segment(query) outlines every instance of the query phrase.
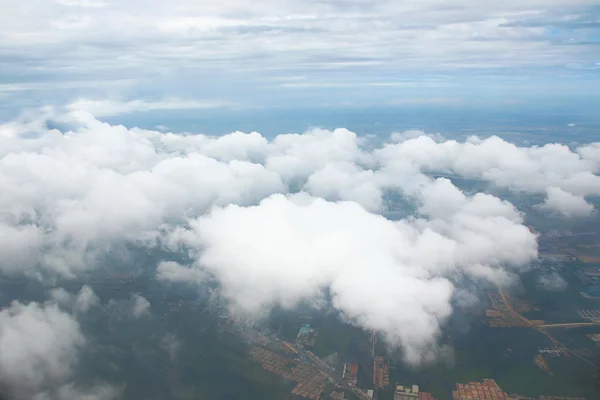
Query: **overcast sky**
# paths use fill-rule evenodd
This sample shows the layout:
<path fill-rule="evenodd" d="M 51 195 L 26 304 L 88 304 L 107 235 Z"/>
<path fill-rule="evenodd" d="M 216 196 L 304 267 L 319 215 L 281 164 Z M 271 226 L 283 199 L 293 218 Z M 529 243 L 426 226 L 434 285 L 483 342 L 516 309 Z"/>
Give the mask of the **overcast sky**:
<path fill-rule="evenodd" d="M 270 1 L 229 0 L 210 2 L 183 0 L 149 3 L 137 0 L 0 0 L 0 94 L 5 108 L 52 103 L 69 103 L 78 99 L 135 101 L 143 98 L 154 102 L 154 108 L 256 107 L 277 105 L 430 104 L 440 106 L 522 98 L 529 100 L 597 95 L 600 79 L 600 10 L 596 0 L 510 0 L 501 2 L 422 0 L 385 1 L 381 0 L 312 0 Z M 136 109 L 132 102 L 124 110 Z"/>

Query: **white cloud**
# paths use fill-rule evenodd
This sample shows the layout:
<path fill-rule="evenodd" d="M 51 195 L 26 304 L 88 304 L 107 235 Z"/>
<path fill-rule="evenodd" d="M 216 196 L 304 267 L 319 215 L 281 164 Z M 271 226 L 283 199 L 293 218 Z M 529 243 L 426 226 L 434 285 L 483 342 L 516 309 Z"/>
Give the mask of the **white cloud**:
<path fill-rule="evenodd" d="M 591 169 L 596 172 L 600 171 L 600 143 L 596 142 L 597 143 L 592 143 L 582 146 L 577 149 L 577 153 L 579 154 L 581 158 L 585 160 L 593 166 Z"/>
<path fill-rule="evenodd" d="M 359 141 L 356 134 L 346 129 L 338 129 L 331 131 L 320 129 L 313 129 L 302 135 L 292 134 L 278 135 L 272 142 L 271 151 L 266 160 L 265 165 L 267 169 L 280 175 L 286 183 L 293 185 L 302 184 L 313 174 L 329 165 L 341 163 L 359 163 L 367 161 L 368 155 L 361 151 Z"/>
<path fill-rule="evenodd" d="M 0 92 L 15 92 L 27 90 L 27 88 L 25 88 L 19 85 L 15 84 L 0 84 Z"/>
<path fill-rule="evenodd" d="M 567 288 L 568 284 L 561 276 L 561 275 L 555 272 L 553 272 L 548 274 L 542 275 L 538 278 L 538 283 L 544 290 L 553 291 L 563 291 Z"/>
<path fill-rule="evenodd" d="M 77 312 L 78 313 L 85 313 L 93 307 L 100 305 L 100 300 L 91 287 L 87 285 L 83 285 L 76 296 L 68 292 L 63 288 L 54 288 L 49 291 L 50 302 L 58 305 L 65 309 Z"/>
<path fill-rule="evenodd" d="M 576 196 L 600 195 L 599 156 L 595 145 L 586 145 L 572 151 L 566 146 L 558 144 L 547 144 L 543 146 L 521 147 L 495 136 L 485 139 L 473 137 L 463 142 L 421 136 L 404 140 L 398 136 L 394 136 L 399 142 L 389 144 L 375 152 L 375 157 L 382 166 L 397 174 L 402 173 L 400 178 L 407 174 L 402 171 L 407 171 L 414 175 L 413 170 L 427 173 L 432 172 L 456 174 L 463 177 L 480 179 L 491 182 L 499 186 L 531 193 L 545 193 L 549 187 L 557 187 Z M 393 183 L 395 178 L 389 177 Z"/>
<path fill-rule="evenodd" d="M 84 285 L 78 293 L 76 298 L 74 307 L 76 311 L 81 312 L 87 312 L 91 308 L 100 304 L 100 300 L 93 290 L 88 285 Z"/>
<path fill-rule="evenodd" d="M 414 87 L 421 86 L 419 87 L 432 86 L 443 86 L 443 83 L 438 83 L 419 81 L 388 82 L 383 82 L 380 81 L 376 82 L 369 82 L 365 83 L 355 82 L 296 82 L 279 84 L 278 87 L 291 88 L 348 88 L 371 87 L 393 88 L 396 87 Z M 422 100 L 421 98 L 416 100 Z"/>
<path fill-rule="evenodd" d="M 171 333 L 169 333 L 161 338 L 160 346 L 167 352 L 172 363 L 176 362 L 178 356 L 182 346 L 182 343 L 177 336 Z"/>
<path fill-rule="evenodd" d="M 184 266 L 176 262 L 170 261 L 165 262 L 160 262 L 157 266 L 157 277 L 159 280 L 175 282 L 190 282 L 199 283 L 208 278 L 207 274 L 203 273 L 202 271 Z"/>
<path fill-rule="evenodd" d="M 257 206 L 215 208 L 209 215 L 190 222 L 191 230 L 174 231 L 171 237 L 192 249 L 198 263 L 193 268 L 209 271 L 223 286 L 223 293 L 232 303 L 233 311 L 248 315 L 259 315 L 277 305 L 292 307 L 304 300 L 319 302 L 325 288 L 331 291 L 334 306 L 350 321 L 364 328 L 382 331 L 393 344 L 402 345 L 407 361 L 415 363 L 434 357 L 435 343 L 441 324 L 453 312 L 450 303 L 454 290 L 452 279 L 463 274 L 474 278 L 502 282 L 506 277 L 500 266 L 506 264 L 521 265 L 536 257 L 536 239 L 521 223 L 520 216 L 510 205 L 490 196 L 468 198 L 463 195 L 444 215 L 436 215 L 430 220 L 406 220 L 392 222 L 378 215 L 369 213 L 355 203 L 349 202 L 332 203 L 313 197 L 275 195 L 264 200 Z M 431 184 L 438 190 L 457 190 L 440 180 Z M 424 204 L 443 201 L 424 196 Z"/>
<path fill-rule="evenodd" d="M 32 273 L 40 266 L 49 271 L 67 276 L 94 264 L 94 252 L 101 252 L 120 240 L 134 240 L 143 238 L 167 221 L 175 222 L 185 220 L 188 214 L 199 215 L 213 204 L 252 203 L 271 193 L 286 190 L 279 175 L 259 164 L 234 159 L 243 156 L 240 151 L 253 158 L 254 149 L 245 148 L 259 138 L 258 153 L 263 139 L 260 135 L 234 134 L 230 137 L 212 138 L 199 135 L 182 136 L 114 127 L 91 119 L 75 132 L 58 133 L 36 125 L 14 123 L 0 127 L 0 181 L 2 185 L 0 231 L 5 231 L 7 239 L 0 247 L 2 271 L 13 273 Z M 39 136 L 22 138 L 21 133 L 31 129 Z M 203 151 L 229 161 L 221 161 L 206 155 Z"/>
<path fill-rule="evenodd" d="M 20 273 L 34 267 L 39 252 L 43 242 L 43 232 L 39 227 L 32 225 L 21 226 L 13 223 L 8 223 L 0 220 L 0 236 L 4 237 L 5 241 L 0 247 L 0 255 L 2 268 L 5 272 L 12 273 Z"/>
<path fill-rule="evenodd" d="M 448 179 L 432 179 L 428 173 L 441 173 L 485 180 L 511 189 L 533 193 L 557 192 L 571 200 L 597 194 L 599 160 L 597 143 L 574 148 L 551 144 L 540 147 L 517 146 L 498 138 L 471 138 L 462 143 L 413 131 L 393 135 L 390 142 L 373 150 L 373 143 L 345 129 L 312 129 L 303 134 L 281 134 L 269 140 L 258 133 L 235 132 L 218 138 L 199 134 L 177 134 L 116 126 L 98 121 L 89 112 L 75 111 L 62 114 L 46 107 L 39 118 L 30 114 L 0 127 L 0 229 L 10 238 L 0 244 L 0 268 L 3 273 L 32 275 L 41 278 L 51 273 L 70 277 L 98 265 L 98 259 L 127 243 L 154 248 L 160 243 L 167 250 L 192 258 L 189 266 L 166 261 L 157 266 L 157 277 L 161 280 L 198 283 L 208 278 L 219 280 L 236 311 L 260 315 L 275 305 L 292 306 L 303 300 L 322 305 L 324 288 L 332 292 L 335 306 L 346 318 L 361 326 L 385 332 L 391 342 L 402 345 L 408 360 L 415 363 L 432 356 L 440 327 L 451 312 L 450 301 L 457 292 L 462 300 L 470 298 L 467 290 L 456 284 L 461 278 L 505 284 L 536 255 L 536 239 L 523 224 L 523 216 L 511 204 L 488 194 L 466 195 Z M 415 211 L 398 222 L 377 215 L 387 207 L 382 197 L 392 192 Z M 129 318 L 149 314 L 150 304 L 141 296 L 108 304 L 122 309 Z M 81 311 L 97 301 L 84 289 L 79 297 Z M 74 302 L 61 290 L 50 293 L 56 303 Z M 72 128 L 61 132 L 47 128 L 49 120 Z"/>
<path fill-rule="evenodd" d="M 106 2 L 97 0 L 57 0 L 57 4 L 58 3 L 62 5 L 73 7 L 82 7 L 99 8 L 104 7 L 108 4 Z"/>
<path fill-rule="evenodd" d="M 246 0 L 232 2 L 210 3 L 179 0 L 153 7 L 144 7 L 136 0 L 107 1 L 97 0 L 33 0 L 16 3 L 4 0 L 0 20 L 0 52 L 13 55 L 5 60 L 7 76 L 16 80 L 25 76 L 35 81 L 51 79 L 64 80 L 72 75 L 87 81 L 99 76 L 140 80 L 131 92 L 152 90 L 176 96 L 183 93 L 214 92 L 216 83 L 220 90 L 234 80 L 236 89 L 245 88 L 249 104 L 253 99 L 255 82 L 291 79 L 301 74 L 329 86 L 387 87 L 406 86 L 402 79 L 389 81 L 389 77 L 429 73 L 435 75 L 462 70 L 518 69 L 519 73 L 538 67 L 566 68 L 567 64 L 592 65 L 596 63 L 597 46 L 591 41 L 565 39 L 582 36 L 575 22 L 570 27 L 564 19 L 565 14 L 577 15 L 580 21 L 593 18 L 595 0 L 506 2 L 478 4 L 467 0 L 454 2 L 451 10 L 439 0 L 394 2 L 363 0 L 353 1 L 351 8 L 334 1 L 296 0 L 286 2 L 266 1 L 258 5 Z M 549 37 L 547 28 L 561 23 L 571 35 Z M 101 85 L 79 94 L 93 92 L 115 95 L 114 91 Z M 347 70 L 358 72 L 339 82 L 328 83 Z M 453 97 L 439 97 L 444 103 Z M 418 104 L 426 97 L 415 97 Z M 383 82 L 373 76 L 387 78 Z"/>
<path fill-rule="evenodd" d="M 556 187 L 549 187 L 547 190 L 547 197 L 544 203 L 539 206 L 540 209 L 557 213 L 565 217 L 583 217 L 588 216 L 594 212 L 594 206 L 586 201 L 583 197 L 574 195 Z"/>
<path fill-rule="evenodd" d="M 304 186 L 304 190 L 315 196 L 322 197 L 329 200 L 338 200 L 342 199 L 354 201 L 361 204 L 371 211 L 380 211 L 382 206 L 382 190 L 375 178 L 373 170 L 362 170 L 352 163 L 338 163 L 336 164 L 327 164 L 321 169 L 311 175 Z"/>
<path fill-rule="evenodd" d="M 151 305 L 149 301 L 145 298 L 139 294 L 132 294 L 131 299 L 133 303 L 132 306 L 132 313 L 135 318 L 149 317 L 151 315 L 150 310 Z"/>
<path fill-rule="evenodd" d="M 63 288 L 55 288 L 49 291 L 50 297 L 52 301 L 63 307 L 71 307 L 73 300 L 73 296 Z"/>
<path fill-rule="evenodd" d="M 82 99 L 69 104 L 66 108 L 70 111 L 86 111 L 97 117 L 110 116 L 138 112 L 146 112 L 158 110 L 182 110 L 205 109 L 224 107 L 233 105 L 231 103 L 223 102 L 205 102 L 193 100 L 169 99 L 158 101 L 132 100 L 123 102 L 119 101 L 101 100 L 90 100 Z"/>
<path fill-rule="evenodd" d="M 39 393 L 34 396 L 33 400 L 103 400 L 111 400 L 119 398 L 119 397 L 122 392 L 122 388 L 106 384 L 102 384 L 89 388 L 80 388 L 73 384 L 65 384 L 55 389 Z"/>
<path fill-rule="evenodd" d="M 313 129 L 301 135 L 293 134 L 278 135 L 270 141 L 255 132 L 248 134 L 237 132 L 217 138 L 197 134 L 181 135 L 113 126 L 98 121 L 88 114 L 74 113 L 58 114 L 47 108 L 41 117 L 14 121 L 0 126 L 0 180 L 3 190 L 0 199 L 0 228 L 8 239 L 0 247 L 0 268 L 6 273 L 35 275 L 40 271 L 68 276 L 95 265 L 96 256 L 108 251 L 115 242 L 131 241 L 149 244 L 164 225 L 177 225 L 204 213 L 213 205 L 224 206 L 228 204 L 252 205 L 271 194 L 302 190 L 330 200 L 353 200 L 373 211 L 382 210 L 382 192 L 398 189 L 413 202 L 419 199 L 422 187 L 430 182 L 425 173 L 440 172 L 488 180 L 498 185 L 530 192 L 545 193 L 548 187 L 556 187 L 575 196 L 595 195 L 600 189 L 598 171 L 600 157 L 595 144 L 586 145 L 572 151 L 565 146 L 520 147 L 497 138 L 483 139 L 472 138 L 464 143 L 421 135 L 416 132 L 393 135 L 392 142 L 379 149 L 371 150 L 365 141 L 346 129 L 327 130 Z M 47 128 L 45 121 L 49 118 L 74 126 L 74 130 L 61 133 Z"/>
<path fill-rule="evenodd" d="M 70 315 L 62 311 L 55 305 L 40 305 L 35 303 L 23 304 L 14 301 L 9 307 L 0 311 L 0 381 L 4 387 L 8 387 L 16 396 L 25 398 L 48 385 L 54 385 L 62 382 L 68 378 L 77 360 L 77 351 L 85 343 L 78 322 Z"/>
<path fill-rule="evenodd" d="M 389 104 L 394 105 L 418 105 L 422 104 L 443 105 L 458 105 L 462 103 L 462 99 L 458 98 L 401 98 L 390 101 Z"/>
<path fill-rule="evenodd" d="M 121 88 L 130 87 L 137 83 L 135 79 L 122 79 L 100 80 L 93 79 L 83 80 L 70 80 L 71 77 L 65 77 L 65 80 L 56 81 L 24 82 L 17 82 L 9 84 L 0 84 L 0 92 L 42 91 L 49 91 L 54 93 L 59 90 L 89 89 L 95 87 L 101 86 L 105 88 L 109 87 L 114 88 Z"/>

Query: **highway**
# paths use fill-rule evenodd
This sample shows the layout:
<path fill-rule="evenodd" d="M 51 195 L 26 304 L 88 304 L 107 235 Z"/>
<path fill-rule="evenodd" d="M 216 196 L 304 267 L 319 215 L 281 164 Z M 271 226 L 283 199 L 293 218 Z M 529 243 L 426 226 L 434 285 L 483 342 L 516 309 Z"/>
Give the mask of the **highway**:
<path fill-rule="evenodd" d="M 577 323 L 567 323 L 551 324 L 547 324 L 537 325 L 537 328 L 543 328 L 547 329 L 556 328 L 572 328 L 583 327 L 596 326 L 600 326 L 600 322 L 581 322 Z"/>

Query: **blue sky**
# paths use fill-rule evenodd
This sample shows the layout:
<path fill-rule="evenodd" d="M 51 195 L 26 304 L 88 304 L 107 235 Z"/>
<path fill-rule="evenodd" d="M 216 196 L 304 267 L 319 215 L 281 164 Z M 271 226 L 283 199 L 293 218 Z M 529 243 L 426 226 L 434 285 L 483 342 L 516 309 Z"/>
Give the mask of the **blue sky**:
<path fill-rule="evenodd" d="M 240 109 L 287 107 L 438 107 L 509 106 L 530 103 L 570 108 L 591 107 L 600 97 L 600 10 L 595 0 L 505 1 L 501 2 L 421 0 L 389 1 L 349 0 L 236 1 L 205 2 L 178 0 L 153 5 L 137 0 L 31 0 L 24 2 L 0 0 L 0 99 L 3 105 L 0 116 L 8 116 L 25 108 L 51 104 L 59 106 L 73 103 L 83 105 L 101 116 L 160 110 L 229 108 Z"/>

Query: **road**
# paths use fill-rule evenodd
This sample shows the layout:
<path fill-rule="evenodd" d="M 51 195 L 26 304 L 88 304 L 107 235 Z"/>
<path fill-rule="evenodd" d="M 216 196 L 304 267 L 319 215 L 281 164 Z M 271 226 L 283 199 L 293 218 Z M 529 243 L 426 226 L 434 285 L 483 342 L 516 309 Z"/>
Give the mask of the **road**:
<path fill-rule="evenodd" d="M 531 327 L 549 338 L 554 344 L 559 346 L 571 354 L 585 362 L 591 366 L 596 370 L 600 369 L 596 364 L 572 350 L 567 347 L 557 340 L 547 332 L 543 329 L 539 329 L 544 326 L 542 325 L 537 326 L 531 323 L 528 319 L 524 317 L 513 309 L 511 304 L 507 300 L 503 291 L 502 288 L 498 288 L 498 291 L 502 299 L 508 310 L 513 316 L 518 318 L 525 322 L 527 326 Z M 572 325 L 571 323 L 566 325 Z M 557 325 L 555 324 L 549 324 L 552 325 Z"/>
<path fill-rule="evenodd" d="M 283 342 L 290 348 L 291 348 L 303 356 L 304 356 L 306 360 L 310 361 L 311 365 L 317 369 L 321 372 L 327 375 L 338 387 L 346 389 L 351 391 L 357 395 L 361 400 L 372 400 L 365 392 L 360 389 L 356 387 L 350 386 L 349 383 L 335 375 L 332 372 L 327 366 L 326 368 L 327 363 L 322 360 L 311 352 L 299 348 L 288 342 Z"/>
<path fill-rule="evenodd" d="M 582 322 L 578 323 L 567 323 L 551 324 L 547 324 L 537 325 L 537 328 L 543 328 L 547 329 L 552 328 L 575 328 L 579 327 L 598 326 L 600 325 L 600 322 Z"/>

